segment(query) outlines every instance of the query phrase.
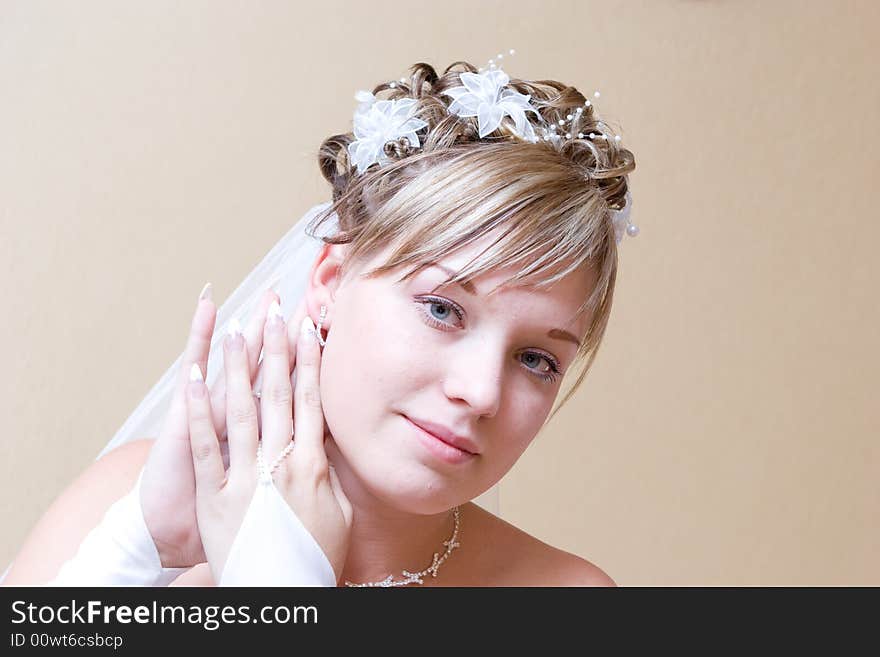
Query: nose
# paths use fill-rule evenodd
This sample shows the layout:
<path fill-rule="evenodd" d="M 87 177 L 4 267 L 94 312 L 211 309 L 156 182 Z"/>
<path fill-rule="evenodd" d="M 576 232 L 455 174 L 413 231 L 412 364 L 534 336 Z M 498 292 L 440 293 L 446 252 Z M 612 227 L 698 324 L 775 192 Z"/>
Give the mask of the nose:
<path fill-rule="evenodd" d="M 454 351 L 446 362 L 444 385 L 445 394 L 451 399 L 460 399 L 466 402 L 478 415 L 492 417 L 496 414 L 501 402 L 505 354 L 501 349 L 489 347 L 485 342 L 475 341 L 469 345 L 460 344 L 461 348 Z"/>

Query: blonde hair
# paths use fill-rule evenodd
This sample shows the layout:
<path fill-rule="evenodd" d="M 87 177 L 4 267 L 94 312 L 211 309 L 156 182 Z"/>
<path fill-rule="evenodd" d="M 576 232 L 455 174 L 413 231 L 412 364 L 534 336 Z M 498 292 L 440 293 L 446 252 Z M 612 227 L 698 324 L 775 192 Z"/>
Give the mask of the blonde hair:
<path fill-rule="evenodd" d="M 390 245 L 395 247 L 386 263 L 361 276 L 378 276 L 404 265 L 412 266 L 399 280 L 405 280 L 444 256 L 498 228 L 501 236 L 478 257 L 446 282 L 461 282 L 497 268 L 516 267 L 518 273 L 498 286 L 514 284 L 544 288 L 582 266 L 595 268 L 599 277 L 593 291 L 577 311 L 594 313 L 574 362 L 585 363 L 576 380 L 548 421 L 580 386 L 595 357 L 609 319 L 617 268 L 617 245 L 609 211 L 622 208 L 628 187 L 627 174 L 635 169 L 633 153 L 619 145 L 612 132 L 577 89 L 553 80 L 530 81 L 512 78 L 508 86 L 531 97 L 531 103 L 549 124 L 571 115 L 578 118 L 565 130 L 584 133 L 585 139 L 529 142 L 519 138 L 508 116 L 495 131 L 479 139 L 477 118 L 462 118 L 447 111 L 452 99 L 440 92 L 461 85 L 460 72 L 478 72 L 475 66 L 463 61 L 453 63 L 439 76 L 430 64 L 416 63 L 407 82 L 391 81 L 377 85 L 372 94 L 390 100 L 412 97 L 418 104 L 413 115 L 429 124 L 418 133 L 421 147 L 414 150 L 406 139 L 384 145 L 391 162 L 372 166 L 360 175 L 348 156 L 348 145 L 356 139 L 351 132 L 329 136 L 321 145 L 318 157 L 321 172 L 332 186 L 333 203 L 310 223 L 312 236 L 333 213 L 338 215 L 339 232 L 322 238 L 325 243 L 350 245 L 341 269 L 364 260 Z"/>

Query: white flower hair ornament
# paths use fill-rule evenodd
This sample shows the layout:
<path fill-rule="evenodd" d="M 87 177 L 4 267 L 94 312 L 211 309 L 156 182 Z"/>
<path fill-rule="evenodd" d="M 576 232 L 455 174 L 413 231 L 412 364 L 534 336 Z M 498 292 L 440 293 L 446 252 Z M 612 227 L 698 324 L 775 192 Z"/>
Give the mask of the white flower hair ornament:
<path fill-rule="evenodd" d="M 510 78 L 491 58 L 489 70 L 479 69 L 479 73 L 463 72 L 458 75 L 463 85 L 440 92 L 453 98 L 447 109 L 449 113 L 462 117 L 477 117 L 480 139 L 497 129 L 506 115 L 513 119 L 516 134 L 521 138 L 532 143 L 542 140 L 557 143 L 564 139 L 610 139 L 605 133 L 573 133 L 570 125 L 579 121 L 584 108 L 580 107 L 556 123 L 548 123 L 531 103 L 531 97 L 508 87 Z M 412 116 L 419 105 L 415 99 L 379 100 L 369 91 L 359 91 L 354 95 L 360 104 L 355 112 L 353 122 L 355 140 L 348 145 L 349 158 L 357 167 L 358 173 L 362 173 L 375 163 L 384 164 L 392 160 L 385 154 L 385 144 L 405 137 L 413 148 L 418 149 L 421 144 L 416 132 L 427 126 L 427 122 Z M 630 221 L 633 195 L 627 190 L 623 207 L 610 211 L 616 242 L 620 242 L 625 234 L 633 238 L 639 234 L 639 228 Z M 535 113 L 542 136 L 538 137 L 526 114 L 530 111 Z M 588 99 L 583 105 L 590 107 L 592 103 Z M 396 87 L 397 82 L 390 82 L 390 88 Z M 614 139 L 618 143 L 621 137 L 615 134 Z M 600 93 L 596 90 L 594 97 L 599 99 Z"/>
<path fill-rule="evenodd" d="M 357 139 L 348 145 L 348 151 L 352 162 L 357 165 L 358 172 L 362 173 L 375 163 L 385 164 L 391 161 L 384 149 L 386 143 L 405 137 L 415 149 L 421 146 L 416 131 L 428 126 L 427 122 L 411 116 L 418 104 L 415 99 L 379 100 L 369 91 L 358 91 L 354 97 L 360 104 L 353 117 L 353 133 Z"/>
<path fill-rule="evenodd" d="M 482 138 L 498 128 L 504 116 L 510 116 L 514 121 L 517 134 L 527 141 L 536 142 L 538 139 L 531 124 L 524 113 L 528 111 L 534 112 L 541 120 L 541 116 L 530 102 L 530 95 L 525 95 L 507 87 L 510 77 L 500 69 L 496 68 L 480 73 L 464 72 L 459 75 L 463 85 L 446 90 L 440 93 L 453 97 L 453 102 L 448 106 L 448 111 L 461 117 L 478 117 L 479 137 Z"/>

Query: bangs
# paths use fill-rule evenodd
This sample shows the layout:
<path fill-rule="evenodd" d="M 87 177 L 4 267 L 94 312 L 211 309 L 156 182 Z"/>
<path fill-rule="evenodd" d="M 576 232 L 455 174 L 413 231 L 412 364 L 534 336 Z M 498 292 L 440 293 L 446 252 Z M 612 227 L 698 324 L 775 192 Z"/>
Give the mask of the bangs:
<path fill-rule="evenodd" d="M 405 281 L 429 265 L 496 232 L 493 241 L 453 277 L 447 278 L 447 283 L 465 281 L 501 269 L 513 268 L 516 272 L 488 293 L 506 286 L 545 288 L 582 267 L 597 268 L 598 282 L 577 313 L 596 309 L 608 281 L 600 262 L 610 257 L 616 261 L 616 245 L 606 218 L 607 206 L 585 179 L 575 175 L 555 151 L 540 144 L 504 144 L 503 148 L 472 150 L 456 154 L 421 169 L 417 177 L 405 182 L 376 209 L 372 219 L 380 224 L 372 244 L 391 250 L 384 263 L 362 275 L 367 277 L 378 276 L 405 266 L 407 270 L 397 281 Z M 350 253 L 352 258 L 361 258 L 376 250 L 366 243 L 361 253 Z"/>

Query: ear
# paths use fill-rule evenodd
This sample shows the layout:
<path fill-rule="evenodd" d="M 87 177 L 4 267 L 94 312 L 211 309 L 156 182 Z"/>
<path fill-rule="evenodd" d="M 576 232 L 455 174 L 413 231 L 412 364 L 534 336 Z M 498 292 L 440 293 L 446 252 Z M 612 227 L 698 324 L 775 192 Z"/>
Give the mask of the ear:
<path fill-rule="evenodd" d="M 320 310 L 322 305 L 326 307 L 326 313 L 323 325 L 325 328 L 331 325 L 336 292 L 342 282 L 342 265 L 349 248 L 349 244 L 325 244 L 318 253 L 312 267 L 305 293 L 307 313 L 315 323 L 320 315 Z"/>

